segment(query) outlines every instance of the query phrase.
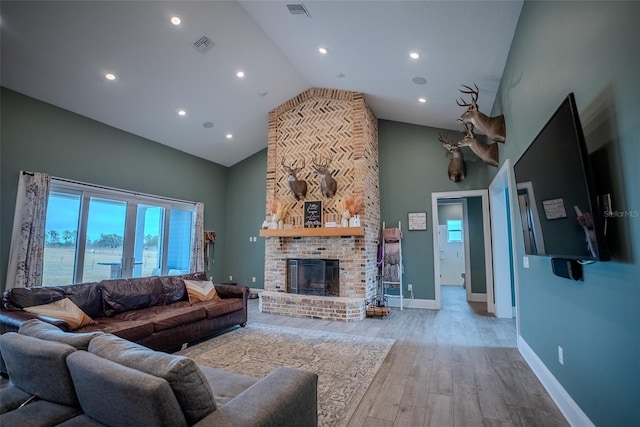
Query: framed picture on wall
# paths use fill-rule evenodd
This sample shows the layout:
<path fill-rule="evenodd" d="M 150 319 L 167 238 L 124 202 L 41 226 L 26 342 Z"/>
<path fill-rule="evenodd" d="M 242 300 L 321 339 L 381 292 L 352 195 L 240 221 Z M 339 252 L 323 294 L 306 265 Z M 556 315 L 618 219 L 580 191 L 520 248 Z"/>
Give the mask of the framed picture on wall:
<path fill-rule="evenodd" d="M 408 212 L 408 230 L 427 230 L 427 212 Z"/>

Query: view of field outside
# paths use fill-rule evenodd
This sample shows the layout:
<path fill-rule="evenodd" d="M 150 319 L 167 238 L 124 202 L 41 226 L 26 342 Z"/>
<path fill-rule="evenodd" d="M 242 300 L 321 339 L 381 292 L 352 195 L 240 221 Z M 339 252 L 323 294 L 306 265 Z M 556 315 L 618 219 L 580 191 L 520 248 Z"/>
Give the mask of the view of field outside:
<path fill-rule="evenodd" d="M 44 261 L 44 278 L 43 285 L 48 286 L 52 286 L 65 285 L 73 283 L 74 260 L 75 254 L 75 246 L 70 247 L 46 247 Z M 111 278 L 111 266 L 99 264 L 113 262 L 119 263 L 121 258 L 122 248 L 119 248 L 100 248 L 87 251 L 85 257 L 83 282 L 89 282 L 98 281 Z M 143 250 L 143 258 L 141 266 L 134 269 L 134 275 L 140 277 L 151 276 L 156 267 L 157 253 L 157 248 L 152 248 Z M 141 268 L 140 274 L 136 274 L 139 268 Z"/>
<path fill-rule="evenodd" d="M 86 225 L 86 234 L 80 238 L 86 239 L 82 282 L 88 282 L 121 277 L 120 265 L 123 255 L 123 245 L 127 205 L 126 201 L 114 200 L 91 196 Z M 43 273 L 43 285 L 50 286 L 72 284 L 73 280 L 80 213 L 81 195 L 62 192 L 50 192 L 45 229 L 46 233 Z M 164 211 L 162 207 L 138 204 L 137 212 L 135 252 L 136 256 L 133 277 L 150 276 L 159 265 L 158 256 L 158 243 Z"/>

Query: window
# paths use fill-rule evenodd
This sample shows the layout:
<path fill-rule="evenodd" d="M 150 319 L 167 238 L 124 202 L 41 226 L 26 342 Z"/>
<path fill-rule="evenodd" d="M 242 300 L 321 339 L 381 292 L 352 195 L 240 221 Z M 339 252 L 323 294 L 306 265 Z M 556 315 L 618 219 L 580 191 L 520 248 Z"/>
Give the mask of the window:
<path fill-rule="evenodd" d="M 447 220 L 447 232 L 448 242 L 463 242 L 463 237 L 462 220 Z"/>
<path fill-rule="evenodd" d="M 195 203 L 182 202 L 110 189 L 52 179 L 48 204 L 45 231 L 47 236 L 44 252 L 43 284 L 49 286 L 95 281 L 117 278 L 140 277 L 165 274 L 175 275 L 189 272 L 192 241 L 193 218 Z"/>

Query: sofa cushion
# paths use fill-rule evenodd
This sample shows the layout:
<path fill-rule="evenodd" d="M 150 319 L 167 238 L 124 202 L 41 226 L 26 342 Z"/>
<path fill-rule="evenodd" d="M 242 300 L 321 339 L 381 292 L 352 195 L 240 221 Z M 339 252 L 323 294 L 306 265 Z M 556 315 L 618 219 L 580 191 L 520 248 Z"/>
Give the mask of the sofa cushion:
<path fill-rule="evenodd" d="M 186 289 L 182 280 L 182 279 L 177 276 L 161 276 L 160 280 L 163 286 L 164 297 L 165 299 L 165 304 L 170 304 L 186 299 Z"/>
<path fill-rule="evenodd" d="M 31 313 L 63 320 L 68 325 L 70 330 L 74 330 L 87 325 L 94 323 L 93 320 L 68 298 L 65 298 L 51 303 L 37 306 L 25 307 L 24 310 Z"/>
<path fill-rule="evenodd" d="M 163 379 L 117 363 L 84 351 L 78 351 L 67 358 L 67 363 L 77 391 L 82 410 L 90 417 L 106 425 L 118 426 L 186 426 L 187 423 L 169 383 Z"/>
<path fill-rule="evenodd" d="M 203 307 L 206 311 L 206 315 L 207 319 L 212 319 L 221 316 L 225 315 L 232 312 L 244 309 L 244 302 L 242 299 L 232 298 L 222 299 L 197 303 L 194 307 Z"/>
<path fill-rule="evenodd" d="M 100 283 L 95 282 L 86 283 L 62 286 L 42 286 L 26 288 L 15 288 L 8 290 L 5 294 L 5 307 L 12 309 L 22 309 L 26 307 L 41 305 L 51 303 L 68 297 L 90 317 L 98 317 L 103 315 L 102 310 L 102 300 Z"/>
<path fill-rule="evenodd" d="M 101 334 L 104 332 L 80 333 L 71 333 L 63 331 L 54 325 L 35 319 L 31 319 L 24 322 L 19 328 L 18 333 L 40 339 L 59 342 L 73 346 L 77 349 L 86 350 L 90 341 L 96 336 Z"/>
<path fill-rule="evenodd" d="M 144 277 L 146 278 L 105 280 L 101 282 L 103 299 L 103 309 L 106 316 L 112 316 L 118 313 L 164 304 L 164 293 L 162 285 L 158 277 Z"/>
<path fill-rule="evenodd" d="M 65 360 L 68 355 L 76 351 L 74 347 L 58 342 L 42 340 L 12 332 L 0 335 L 0 348 L 4 357 L 8 373 L 13 384 L 24 391 L 45 400 L 65 405 L 78 406 L 78 402 L 73 383 L 68 369 Z"/>
<path fill-rule="evenodd" d="M 239 374 L 213 367 L 201 366 L 202 371 L 212 388 L 214 394 L 214 398 L 217 406 L 221 407 L 228 402 L 259 381 L 259 378 L 255 378 L 245 375 Z"/>
<path fill-rule="evenodd" d="M 119 320 L 125 322 L 136 321 L 149 323 L 155 332 L 176 327 L 182 325 L 192 323 L 206 318 L 207 314 L 204 308 L 191 306 L 187 301 L 182 301 L 166 306 L 157 306 L 115 314 L 111 319 Z"/>
<path fill-rule="evenodd" d="M 125 339 L 133 341 L 137 341 L 153 334 L 154 330 L 154 325 L 150 322 L 146 320 L 140 320 L 136 321 L 132 320 L 122 320 L 111 317 L 104 317 L 97 319 L 97 324 L 87 326 L 77 330 L 76 332 L 91 333 L 98 331 L 113 334 Z"/>
<path fill-rule="evenodd" d="M 0 389 L 0 414 L 2 414 L 11 411 L 20 407 L 23 403 L 32 398 L 32 395 L 26 392 L 9 382 L 8 384 L 3 385 Z M 0 425 L 4 425 L 2 423 L 0 417 Z"/>
<path fill-rule="evenodd" d="M 165 304 L 171 304 L 175 302 L 187 299 L 186 289 L 183 280 L 207 280 L 206 273 L 204 272 L 197 272 L 183 275 L 173 276 L 161 276 L 160 280 L 163 286 L 165 300 Z"/>
<path fill-rule="evenodd" d="M 89 345 L 89 352 L 123 365 L 166 380 L 171 386 L 187 421 L 190 425 L 195 423 L 216 409 L 213 393 L 205 376 L 193 360 L 184 356 L 172 355 L 151 350 L 142 346 L 119 338 L 115 336 L 106 334 L 93 339 Z"/>
<path fill-rule="evenodd" d="M 60 404 L 45 400 L 34 400 L 24 406 L 0 415 L 0 426 L 32 427 L 39 426 L 57 426 L 81 414 L 83 410 L 78 406 L 72 406 Z"/>
<path fill-rule="evenodd" d="M 183 280 L 187 291 L 189 302 L 192 304 L 196 302 L 215 300 L 220 298 L 217 294 L 214 284 L 210 281 Z"/>

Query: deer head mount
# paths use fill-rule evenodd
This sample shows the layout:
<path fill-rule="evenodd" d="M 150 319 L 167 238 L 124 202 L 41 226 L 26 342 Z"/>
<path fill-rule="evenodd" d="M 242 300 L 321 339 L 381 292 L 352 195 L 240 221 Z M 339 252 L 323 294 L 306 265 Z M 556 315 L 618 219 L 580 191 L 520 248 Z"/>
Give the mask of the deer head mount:
<path fill-rule="evenodd" d="M 473 132 L 473 124 L 464 123 L 465 130 L 464 133 L 465 134 L 464 138 L 458 142 L 459 147 L 468 146 L 473 152 L 475 154 L 487 164 L 491 166 L 497 167 L 499 163 L 499 151 L 497 143 L 487 144 L 482 142 L 477 139 Z"/>
<path fill-rule="evenodd" d="M 284 157 L 281 160 L 281 164 L 286 171 L 288 175 L 287 179 L 291 190 L 296 200 L 301 200 L 306 197 L 307 189 L 307 183 L 305 180 L 301 180 L 297 179 L 297 175 L 305 166 L 305 162 L 303 158 L 302 162 L 302 166 L 296 168 L 295 165 L 298 161 L 294 161 L 290 166 L 286 165 Z"/>
<path fill-rule="evenodd" d="M 471 103 L 467 103 L 460 97 L 460 102 L 456 100 L 457 104 L 462 107 L 467 107 L 467 110 L 457 120 L 464 123 L 471 124 L 477 128 L 482 132 L 495 141 L 504 143 L 506 139 L 506 127 L 503 115 L 492 117 L 487 116 L 478 110 L 477 102 L 479 95 L 479 88 L 474 83 L 475 90 L 465 85 L 462 86 L 467 90 L 460 89 L 460 93 L 470 94 L 472 98 Z"/>
<path fill-rule="evenodd" d="M 315 155 L 312 159 L 313 166 L 316 172 L 321 178 L 321 191 L 323 196 L 331 198 L 336 194 L 337 188 L 337 183 L 331 174 L 328 168 L 332 160 L 332 157 L 327 157 L 324 161 L 322 156 L 320 156 L 319 161 L 316 161 Z"/>
<path fill-rule="evenodd" d="M 448 175 L 450 180 L 454 182 L 460 182 L 466 178 L 466 166 L 461 148 L 460 149 L 459 143 L 455 143 L 449 138 L 447 134 L 439 134 L 439 140 L 443 143 L 443 147 L 447 150 L 447 152 L 452 154 L 452 157 L 449 162 L 448 169 Z"/>

